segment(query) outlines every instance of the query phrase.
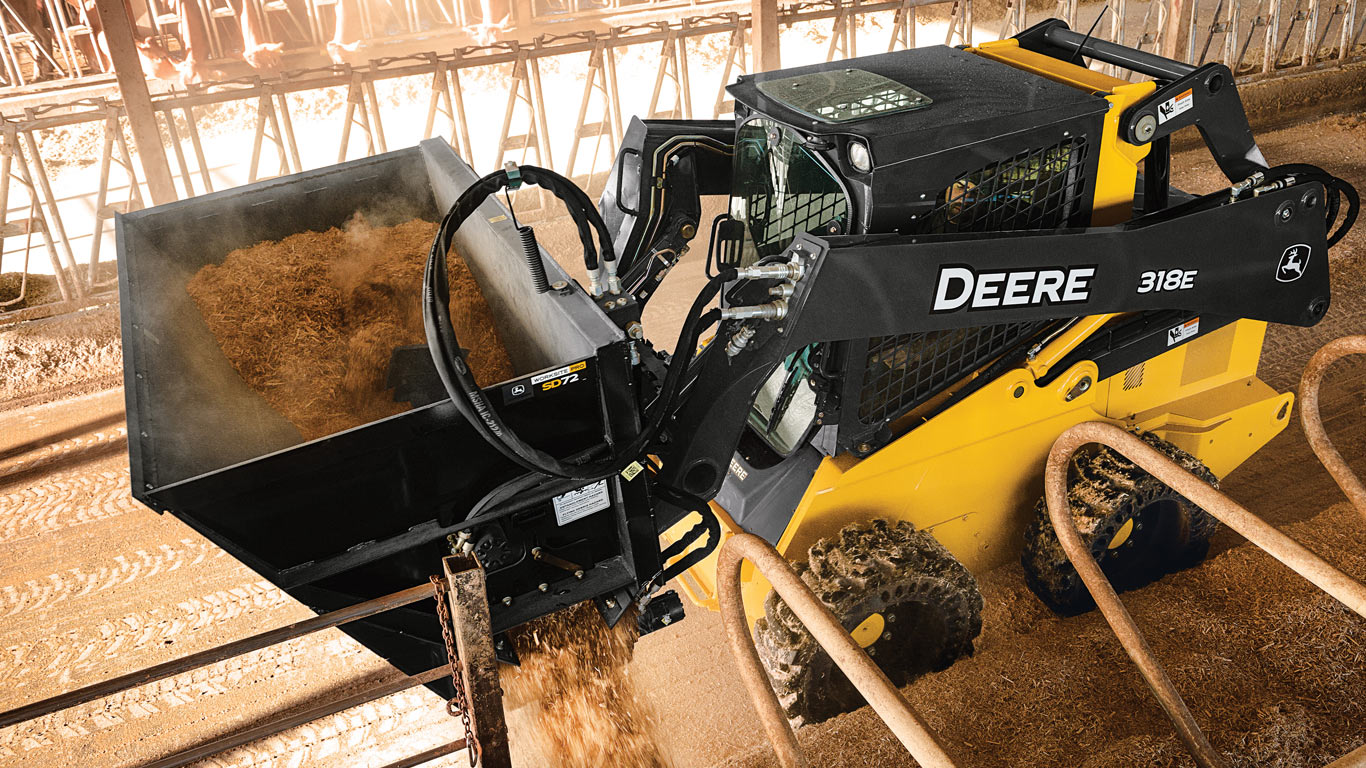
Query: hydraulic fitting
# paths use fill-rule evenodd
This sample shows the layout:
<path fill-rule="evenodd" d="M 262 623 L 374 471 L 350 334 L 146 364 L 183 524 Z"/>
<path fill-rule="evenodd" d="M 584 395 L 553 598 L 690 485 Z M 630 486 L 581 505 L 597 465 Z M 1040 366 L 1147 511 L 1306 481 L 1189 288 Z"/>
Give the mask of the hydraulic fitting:
<path fill-rule="evenodd" d="M 788 281 L 784 282 L 774 286 L 769 289 L 769 295 L 780 298 L 786 299 L 791 297 L 795 291 L 795 283 Z"/>
<path fill-rule="evenodd" d="M 786 299 L 778 299 L 769 303 L 747 306 L 727 307 L 721 309 L 721 320 L 744 320 L 748 319 L 769 320 L 779 320 L 784 318 L 787 313 L 788 305 Z"/>
<path fill-rule="evenodd" d="M 726 347 L 725 352 L 727 356 L 733 358 L 742 352 L 756 333 L 756 328 L 746 325 L 741 327 L 733 334 Z"/>
<path fill-rule="evenodd" d="M 588 272 L 589 284 L 588 292 L 594 298 L 599 298 L 604 295 L 604 291 L 602 277 L 602 267 L 600 266 Z"/>
<path fill-rule="evenodd" d="M 1247 190 L 1255 187 L 1261 184 L 1265 177 L 1264 172 L 1258 171 L 1247 178 L 1230 186 L 1230 200 L 1235 201 Z"/>
<path fill-rule="evenodd" d="M 609 261 L 605 261 L 607 277 L 607 291 L 613 295 L 619 295 L 622 291 L 622 285 L 617 274 L 617 261 L 614 259 Z"/>
<path fill-rule="evenodd" d="M 798 260 L 791 262 L 781 262 L 737 268 L 737 275 L 738 279 L 782 279 L 794 281 L 801 280 L 805 272 L 805 268 Z"/>

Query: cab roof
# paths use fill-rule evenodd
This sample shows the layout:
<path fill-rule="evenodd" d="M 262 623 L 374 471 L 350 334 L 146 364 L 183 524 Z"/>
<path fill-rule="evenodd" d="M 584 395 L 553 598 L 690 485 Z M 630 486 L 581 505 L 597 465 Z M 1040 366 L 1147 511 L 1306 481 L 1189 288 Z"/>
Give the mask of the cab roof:
<path fill-rule="evenodd" d="M 878 166 L 1009 133 L 1106 111 L 1109 103 L 1102 97 L 969 52 L 945 46 L 935 46 L 744 76 L 726 89 L 738 102 L 751 110 L 812 136 L 856 135 L 868 140 Z M 930 105 L 877 113 L 855 119 L 835 121 L 814 117 L 809 109 L 799 109 L 769 94 L 778 91 L 775 81 L 822 73 L 832 74 L 835 83 L 846 70 L 853 81 L 862 80 L 861 71 L 884 77 L 928 98 Z"/>

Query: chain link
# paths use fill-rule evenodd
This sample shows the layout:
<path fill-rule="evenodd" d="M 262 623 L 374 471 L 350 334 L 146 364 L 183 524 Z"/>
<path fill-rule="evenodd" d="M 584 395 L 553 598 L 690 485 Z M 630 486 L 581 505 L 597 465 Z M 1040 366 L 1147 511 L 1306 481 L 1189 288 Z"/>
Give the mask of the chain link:
<path fill-rule="evenodd" d="M 445 585 L 438 576 L 432 575 L 430 579 L 434 589 L 437 612 L 445 646 L 450 674 L 455 693 L 446 703 L 446 708 L 449 715 L 460 718 L 464 727 L 468 758 L 472 767 L 477 765 L 482 751 L 473 732 L 464 680 L 460 670 L 460 661 L 453 634 L 452 623 L 447 602 L 447 591 Z"/>

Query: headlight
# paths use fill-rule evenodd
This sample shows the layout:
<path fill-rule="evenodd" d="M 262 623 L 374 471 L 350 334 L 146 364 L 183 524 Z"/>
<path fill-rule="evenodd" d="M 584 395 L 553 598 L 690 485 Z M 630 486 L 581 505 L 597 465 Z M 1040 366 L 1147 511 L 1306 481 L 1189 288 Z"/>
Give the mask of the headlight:
<path fill-rule="evenodd" d="M 848 148 L 848 155 L 849 161 L 852 167 L 859 172 L 866 173 L 872 171 L 872 164 L 870 155 L 866 145 L 857 141 L 850 141 Z"/>

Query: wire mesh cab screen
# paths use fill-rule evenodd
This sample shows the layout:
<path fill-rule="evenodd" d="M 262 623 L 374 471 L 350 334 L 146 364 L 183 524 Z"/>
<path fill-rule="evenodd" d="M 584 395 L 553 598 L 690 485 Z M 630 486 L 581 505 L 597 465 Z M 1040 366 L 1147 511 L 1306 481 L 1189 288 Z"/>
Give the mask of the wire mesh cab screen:
<path fill-rule="evenodd" d="M 928 107 L 932 102 L 927 96 L 901 83 L 865 70 L 847 68 L 839 70 L 817 72 L 759 82 L 757 87 L 761 93 L 804 115 L 826 123 L 844 123 L 876 116 L 900 113 Z"/>
<path fill-rule="evenodd" d="M 877 442 L 871 438 L 885 424 L 903 416 L 977 370 L 1033 339 L 1048 325 L 1047 321 L 1003 324 L 872 338 L 848 343 L 844 402 L 854 406 L 841 422 L 842 439 L 850 443 Z M 1084 224 L 1089 212 L 1086 172 L 1087 141 L 1078 135 L 1052 145 L 1031 149 L 960 175 L 939 194 L 937 205 L 918 229 L 927 233 L 992 232 L 1053 229 Z"/>
<path fill-rule="evenodd" d="M 1072 221 L 1085 207 L 1085 164 L 1087 146 L 1085 138 L 1078 136 L 1050 146 L 1029 150 L 960 176 L 940 194 L 938 206 L 927 216 L 924 231 L 935 233 L 1045 230 L 1086 222 Z"/>

